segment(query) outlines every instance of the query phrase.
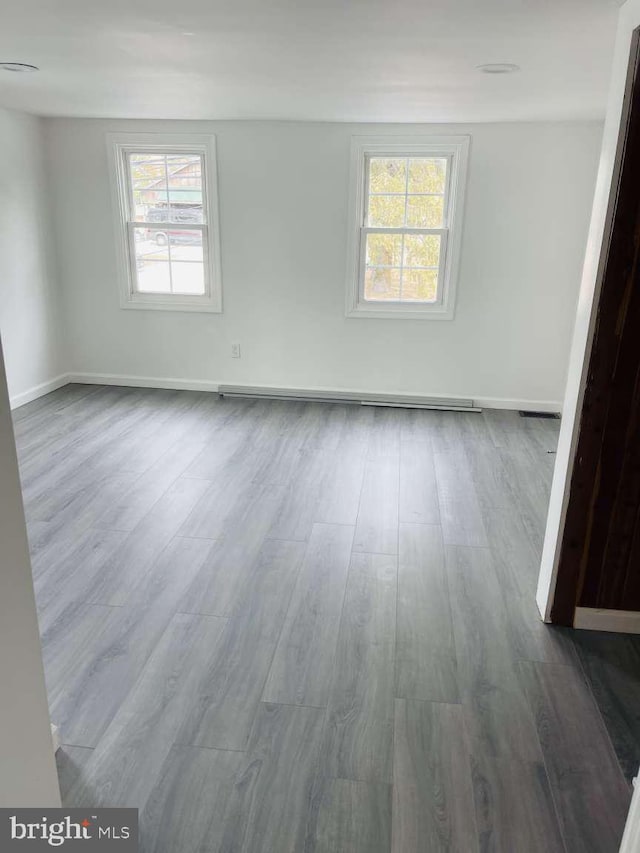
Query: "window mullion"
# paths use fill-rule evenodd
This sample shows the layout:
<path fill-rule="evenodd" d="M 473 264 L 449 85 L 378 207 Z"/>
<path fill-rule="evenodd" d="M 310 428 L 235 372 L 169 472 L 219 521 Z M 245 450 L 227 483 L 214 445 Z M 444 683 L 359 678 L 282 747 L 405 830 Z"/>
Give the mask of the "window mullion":
<path fill-rule="evenodd" d="M 407 224 L 408 206 L 408 193 L 409 175 L 410 161 L 408 157 L 405 162 L 405 186 L 404 209 L 404 224 L 406 229 Z M 402 233 L 400 279 L 400 291 L 399 298 L 402 302 L 405 266 L 404 261 L 404 252 L 406 231 Z"/>
<path fill-rule="evenodd" d="M 407 225 L 408 199 L 409 168 L 409 160 L 407 157 L 405 168 L 405 190 L 404 221 L 404 225 Z"/>
<path fill-rule="evenodd" d="M 369 210 L 370 186 L 370 158 L 366 159 L 365 176 L 365 187 L 363 195 L 363 204 L 361 212 L 361 227 L 367 227 L 369 223 L 369 218 L 368 214 Z"/>
<path fill-rule="evenodd" d="M 143 228 L 153 230 L 178 230 L 189 231 L 204 230 L 206 227 L 206 223 L 178 223 L 167 221 L 154 221 L 156 222 L 131 220 L 127 223 L 138 228 Z"/>
<path fill-rule="evenodd" d="M 169 194 L 169 183 L 168 160 L 166 152 L 163 154 L 165 177 L 165 187 L 168 218 L 171 216 L 171 206 Z M 168 266 L 170 289 L 170 294 L 174 293 L 172 273 L 171 252 L 171 240 L 168 236 L 167 242 Z M 167 224 L 171 224 L 169 218 Z"/>
<path fill-rule="evenodd" d="M 170 236 L 167 240 L 168 260 L 169 277 L 170 287 L 170 292 L 174 293 L 173 285 L 172 268 L 172 260 L 171 241 Z"/>
<path fill-rule="evenodd" d="M 127 215 L 130 220 L 134 220 L 134 211 L 135 207 L 133 193 L 133 185 L 131 173 L 131 167 L 130 154 L 126 152 L 123 152 L 124 165 L 126 177 L 126 211 Z"/>
<path fill-rule="evenodd" d="M 449 228 L 424 228 L 402 227 L 372 227 L 362 226 L 361 231 L 366 234 L 370 233 L 393 234 L 414 234 L 418 235 L 423 234 L 434 234 L 439 235 L 447 232 Z"/>
<path fill-rule="evenodd" d="M 404 269 L 404 251 L 405 235 L 403 232 L 402 237 L 401 247 L 400 270 L 400 288 L 399 299 L 402 300 L 403 289 Z"/>

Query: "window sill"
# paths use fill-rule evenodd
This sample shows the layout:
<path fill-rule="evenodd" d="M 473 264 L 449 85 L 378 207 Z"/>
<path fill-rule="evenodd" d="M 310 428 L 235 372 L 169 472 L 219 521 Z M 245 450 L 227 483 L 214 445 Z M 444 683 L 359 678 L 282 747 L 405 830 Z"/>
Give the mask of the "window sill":
<path fill-rule="evenodd" d="M 130 310 L 151 310 L 181 312 L 187 312 L 222 313 L 222 306 L 217 302 L 209 298 L 196 301 L 192 300 L 182 301 L 178 299 L 174 300 L 167 300 L 133 296 L 120 299 L 120 308 Z"/>
<path fill-rule="evenodd" d="M 386 306 L 381 308 L 375 308 L 368 305 L 358 305 L 347 309 L 346 314 L 347 319 L 377 319 L 418 320 L 454 320 L 454 308 L 440 305 L 432 307 L 406 308 L 402 307 L 392 308 Z"/>

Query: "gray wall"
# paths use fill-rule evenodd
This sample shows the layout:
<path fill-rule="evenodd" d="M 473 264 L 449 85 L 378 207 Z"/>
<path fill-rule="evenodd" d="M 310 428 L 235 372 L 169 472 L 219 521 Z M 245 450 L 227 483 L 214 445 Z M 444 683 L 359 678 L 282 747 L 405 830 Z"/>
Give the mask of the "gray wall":
<path fill-rule="evenodd" d="M 45 125 L 59 263 L 72 371 L 91 374 L 274 385 L 474 397 L 486 405 L 491 399 L 532 406 L 548 402 L 559 408 L 562 398 L 602 130 L 601 123 L 559 122 L 411 126 L 280 122 L 153 122 L 47 119 Z M 463 133 L 472 135 L 456 316 L 453 321 L 357 319 L 344 318 L 350 143 L 353 134 L 401 134 L 412 127 L 433 134 Z M 218 150 L 224 311 L 222 315 L 120 310 L 118 296 L 114 231 L 105 134 L 116 130 L 216 133 Z M 240 342 L 243 358 L 231 360 L 230 343 Z"/>

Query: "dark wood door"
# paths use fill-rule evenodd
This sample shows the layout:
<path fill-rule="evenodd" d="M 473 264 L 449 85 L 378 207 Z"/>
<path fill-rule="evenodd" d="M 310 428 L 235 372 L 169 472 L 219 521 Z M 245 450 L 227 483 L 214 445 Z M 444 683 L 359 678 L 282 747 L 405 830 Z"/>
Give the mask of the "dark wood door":
<path fill-rule="evenodd" d="M 565 526 L 563 534 L 552 621 L 572 625 L 575 606 L 640 611 L 640 107 L 639 40 L 637 30 L 633 38 L 618 154 L 618 168 L 610 202 L 610 224 L 598 273 L 601 285 Z"/>

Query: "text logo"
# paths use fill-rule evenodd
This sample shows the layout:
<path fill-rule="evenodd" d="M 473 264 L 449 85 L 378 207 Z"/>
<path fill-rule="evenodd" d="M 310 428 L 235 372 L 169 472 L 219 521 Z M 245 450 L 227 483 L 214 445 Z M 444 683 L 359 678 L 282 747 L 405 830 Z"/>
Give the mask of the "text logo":
<path fill-rule="evenodd" d="M 133 853 L 138 850 L 138 809 L 94 809 L 87 811 L 76 809 L 0 809 L 0 850 L 15 850 L 24 852 L 64 847 L 77 849 L 81 844 L 84 851 L 99 850 L 105 853 L 110 850 L 122 853 Z"/>

